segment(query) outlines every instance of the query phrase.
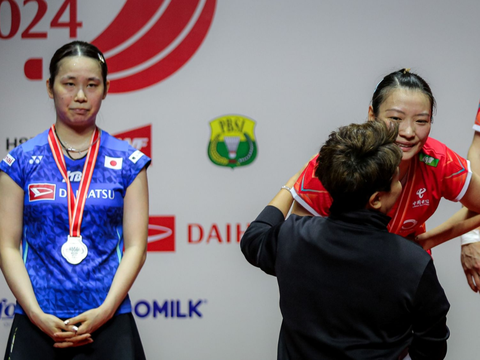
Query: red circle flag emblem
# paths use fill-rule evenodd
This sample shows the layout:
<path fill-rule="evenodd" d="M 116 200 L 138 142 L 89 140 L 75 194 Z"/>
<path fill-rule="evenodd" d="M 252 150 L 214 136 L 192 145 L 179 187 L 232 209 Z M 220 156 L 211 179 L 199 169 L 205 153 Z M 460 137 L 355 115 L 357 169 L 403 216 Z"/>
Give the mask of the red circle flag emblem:
<path fill-rule="evenodd" d="M 203 41 L 213 20 L 216 0 L 151 0 L 139 2 L 134 0 L 127 0 L 117 17 L 113 21 L 92 43 L 104 52 L 109 67 L 110 93 L 120 93 L 138 90 L 156 84 L 171 75 L 184 65 L 195 53 Z"/>

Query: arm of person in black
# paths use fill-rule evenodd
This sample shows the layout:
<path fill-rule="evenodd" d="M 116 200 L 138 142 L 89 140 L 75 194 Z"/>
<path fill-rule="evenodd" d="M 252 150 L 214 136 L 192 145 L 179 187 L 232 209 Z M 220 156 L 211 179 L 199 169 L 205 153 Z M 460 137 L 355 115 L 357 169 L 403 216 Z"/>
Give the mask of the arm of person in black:
<path fill-rule="evenodd" d="M 250 225 L 243 236 L 240 245 L 242 251 L 247 260 L 253 265 L 259 267 L 268 274 L 275 275 L 275 263 L 278 235 L 281 225 L 284 221 L 293 203 L 293 198 L 289 190 L 293 186 L 305 167 L 306 163 L 303 168 L 292 177 L 291 177 L 287 183 L 270 202 L 267 206 Z"/>
<path fill-rule="evenodd" d="M 449 336 L 449 330 L 446 324 L 446 315 L 450 306 L 443 289 L 438 280 L 435 268 L 433 264 L 433 260 L 430 260 L 420 281 L 414 302 L 414 312 L 413 325 L 414 337 L 411 345 L 409 351 L 410 356 L 412 360 L 429 360 L 444 359 L 447 351 L 447 346 L 446 342 Z"/>
<path fill-rule="evenodd" d="M 281 226 L 274 226 L 282 223 L 285 219 L 281 211 L 275 207 L 269 205 L 261 212 L 254 222 L 252 222 L 244 234 L 240 243 L 241 249 L 248 262 L 255 266 L 260 268 L 268 274 L 275 276 L 275 264 L 278 232 Z"/>

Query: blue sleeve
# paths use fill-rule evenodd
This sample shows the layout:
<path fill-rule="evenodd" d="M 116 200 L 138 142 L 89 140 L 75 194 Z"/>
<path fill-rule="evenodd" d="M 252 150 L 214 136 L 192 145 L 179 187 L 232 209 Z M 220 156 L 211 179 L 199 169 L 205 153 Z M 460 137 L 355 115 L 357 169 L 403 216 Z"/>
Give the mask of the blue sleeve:
<path fill-rule="evenodd" d="M 23 189 L 25 184 L 25 175 L 23 170 L 24 168 L 23 163 L 24 161 L 23 150 L 21 146 L 18 146 L 9 153 L 6 156 L 0 163 L 0 170 L 6 173 L 13 180 Z"/>
<path fill-rule="evenodd" d="M 142 151 L 137 150 L 129 145 L 128 148 L 127 153 L 125 157 L 125 168 L 123 169 L 124 173 L 124 177 L 125 184 L 124 182 L 125 189 L 129 187 L 143 168 L 148 168 L 151 162 L 151 159 L 141 152 Z"/>

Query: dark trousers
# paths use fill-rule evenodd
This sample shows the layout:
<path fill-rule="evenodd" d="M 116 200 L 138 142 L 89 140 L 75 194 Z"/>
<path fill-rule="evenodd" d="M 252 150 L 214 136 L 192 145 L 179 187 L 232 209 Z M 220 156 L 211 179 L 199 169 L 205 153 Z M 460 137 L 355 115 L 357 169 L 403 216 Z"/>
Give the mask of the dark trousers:
<path fill-rule="evenodd" d="M 53 348 L 54 341 L 31 322 L 26 315 L 15 315 L 9 337 L 5 354 L 5 360 L 107 360 L 111 359 L 120 360 L 146 360 L 143 348 L 133 315 L 130 313 L 115 316 L 92 334 L 93 343 L 77 347 L 63 349 Z"/>

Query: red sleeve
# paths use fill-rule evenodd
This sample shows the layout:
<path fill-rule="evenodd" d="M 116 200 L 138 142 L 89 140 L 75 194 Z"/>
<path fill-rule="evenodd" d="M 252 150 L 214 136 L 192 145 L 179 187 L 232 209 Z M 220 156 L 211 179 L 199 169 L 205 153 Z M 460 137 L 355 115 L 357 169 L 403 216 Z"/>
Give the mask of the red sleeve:
<path fill-rule="evenodd" d="M 446 152 L 444 170 L 444 176 L 442 184 L 442 196 L 447 199 L 453 201 L 458 201 L 462 199 L 468 188 L 471 178 L 472 173 L 471 172 L 468 161 L 454 152 L 454 151 L 446 147 Z"/>
<path fill-rule="evenodd" d="M 324 188 L 319 179 L 315 176 L 315 172 L 318 155 L 317 154 L 309 163 L 295 184 L 292 193 L 295 200 L 307 210 L 314 215 L 319 216 L 328 216 L 330 207 L 332 203 L 332 199 L 328 191 Z"/>

